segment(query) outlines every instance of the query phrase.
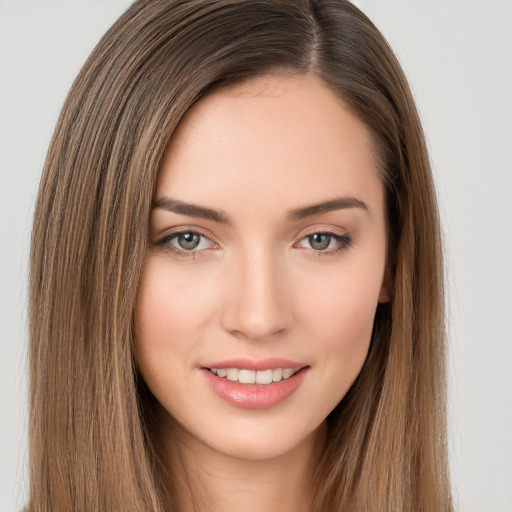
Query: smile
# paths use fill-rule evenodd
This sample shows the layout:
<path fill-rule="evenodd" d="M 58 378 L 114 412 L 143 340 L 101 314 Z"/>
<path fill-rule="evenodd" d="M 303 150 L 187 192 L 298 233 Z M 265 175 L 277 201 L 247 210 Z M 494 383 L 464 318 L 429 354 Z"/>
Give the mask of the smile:
<path fill-rule="evenodd" d="M 230 368 L 209 368 L 209 371 L 215 375 L 233 382 L 237 382 L 241 384 L 255 384 L 266 385 L 288 379 L 298 371 L 291 368 L 279 368 L 260 370 L 257 371 L 248 369 Z"/>
<path fill-rule="evenodd" d="M 269 358 L 258 360 L 243 358 L 226 360 L 211 362 L 200 367 L 201 372 L 211 391 L 230 405 L 237 408 L 252 409 L 266 409 L 271 408 L 285 401 L 298 390 L 311 368 L 307 363 L 280 358 Z"/>

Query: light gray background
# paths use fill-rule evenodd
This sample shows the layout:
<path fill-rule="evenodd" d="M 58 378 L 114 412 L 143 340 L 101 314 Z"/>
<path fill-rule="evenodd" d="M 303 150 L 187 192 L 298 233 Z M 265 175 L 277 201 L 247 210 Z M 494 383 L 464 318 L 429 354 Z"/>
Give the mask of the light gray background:
<path fill-rule="evenodd" d="M 450 336 L 450 441 L 453 484 L 461 512 L 512 512 L 512 230 L 512 0 L 360 0 L 355 2 L 373 19 L 394 48 L 410 80 L 426 129 L 441 205 L 446 246 Z M 28 241 L 34 201 L 45 153 L 57 116 L 71 82 L 100 36 L 131 2 L 123 0 L 0 0 L 0 389 L 0 511 L 18 511 L 23 505 L 27 490 L 26 365 L 26 306 Z"/>

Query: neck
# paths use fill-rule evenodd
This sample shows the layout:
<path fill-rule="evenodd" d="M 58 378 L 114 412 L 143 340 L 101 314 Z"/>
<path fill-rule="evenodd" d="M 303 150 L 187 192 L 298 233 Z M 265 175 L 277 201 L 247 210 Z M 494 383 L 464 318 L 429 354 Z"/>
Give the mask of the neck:
<path fill-rule="evenodd" d="M 307 512 L 311 511 L 313 477 L 323 445 L 326 430 L 323 425 L 291 450 L 274 458 L 266 459 L 248 459 L 236 458 L 216 451 L 174 425 L 172 429 L 162 425 L 159 436 L 165 459 L 164 463 L 173 479 L 172 487 L 178 495 L 172 500 L 177 503 L 179 512 L 231 512 L 243 510 L 245 512 L 268 512 L 273 509 L 282 512 Z"/>

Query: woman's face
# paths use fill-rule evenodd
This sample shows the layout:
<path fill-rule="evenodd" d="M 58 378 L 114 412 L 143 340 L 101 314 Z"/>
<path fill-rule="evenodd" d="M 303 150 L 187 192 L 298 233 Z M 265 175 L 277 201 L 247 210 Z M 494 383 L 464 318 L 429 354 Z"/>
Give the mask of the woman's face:
<path fill-rule="evenodd" d="M 377 303 L 387 299 L 383 283 L 386 260 L 386 230 L 384 189 L 379 177 L 368 130 L 324 83 L 310 75 L 289 77 L 263 77 L 213 93 L 196 103 L 181 122 L 171 141 L 161 167 L 150 224 L 150 237 L 136 304 L 136 360 L 144 380 L 165 411 L 177 421 L 182 435 L 208 449 L 242 458 L 268 458 L 287 453 L 312 437 L 349 389 L 366 359 Z"/>

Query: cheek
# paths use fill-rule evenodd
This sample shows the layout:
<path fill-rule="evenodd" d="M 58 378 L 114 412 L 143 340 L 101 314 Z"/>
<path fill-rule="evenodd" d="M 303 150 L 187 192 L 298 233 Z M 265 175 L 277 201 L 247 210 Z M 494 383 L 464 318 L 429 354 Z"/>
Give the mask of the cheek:
<path fill-rule="evenodd" d="M 186 272 L 169 272 L 169 265 L 161 258 L 154 258 L 148 257 L 141 278 L 137 298 L 135 318 L 137 338 L 146 344 L 149 342 L 154 345 L 159 344 L 174 351 L 185 348 L 186 344 L 182 334 L 186 332 L 189 338 L 209 317 L 213 309 L 214 299 L 210 288 L 205 287 L 197 275 Z"/>
<path fill-rule="evenodd" d="M 369 299 L 367 295 L 358 290 L 350 294 L 344 294 L 340 296 L 333 296 L 329 301 L 325 303 L 325 307 L 318 311 L 316 317 L 322 320 L 316 322 L 319 342 L 325 355 L 327 355 L 327 363 L 343 382 L 347 380 L 351 383 L 359 372 L 366 358 L 370 342 L 376 308 L 376 301 Z"/>
<path fill-rule="evenodd" d="M 302 303 L 302 308 L 310 324 L 319 333 L 324 333 L 320 337 L 329 340 L 337 346 L 344 343 L 357 342 L 363 338 L 370 337 L 382 279 L 381 272 L 369 273 L 366 268 L 366 272 L 343 272 L 337 277 L 330 276 L 323 281 L 318 279 L 309 283 L 304 283 L 304 289 L 309 292 L 301 295 L 308 299 Z"/>
<path fill-rule="evenodd" d="M 197 363 L 197 353 L 200 337 L 198 333 L 211 316 L 213 297 L 205 288 L 201 288 L 191 275 L 182 271 L 171 272 L 163 256 L 147 256 L 139 286 L 135 310 L 135 357 L 138 368 L 147 384 L 155 395 L 166 397 L 169 391 L 175 388 L 178 381 L 185 385 L 189 374 L 186 372 Z"/>
<path fill-rule="evenodd" d="M 305 284 L 304 290 L 308 289 L 307 300 L 302 301 L 302 318 L 308 332 L 307 340 L 315 340 L 315 350 L 319 358 L 318 363 L 322 365 L 322 385 L 327 389 L 335 390 L 329 398 L 333 407 L 342 398 L 359 373 L 365 361 L 369 348 L 382 277 L 381 269 L 369 272 L 367 266 L 366 271 L 343 272 L 337 277 L 330 276 L 324 280 L 318 279 Z"/>

